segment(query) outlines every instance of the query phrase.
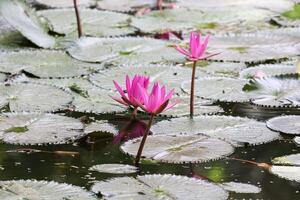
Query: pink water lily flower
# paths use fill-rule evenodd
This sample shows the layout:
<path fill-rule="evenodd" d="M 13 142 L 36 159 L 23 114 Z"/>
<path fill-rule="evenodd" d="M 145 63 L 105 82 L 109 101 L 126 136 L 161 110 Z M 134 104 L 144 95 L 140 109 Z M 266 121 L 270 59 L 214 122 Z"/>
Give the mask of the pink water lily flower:
<path fill-rule="evenodd" d="M 148 95 L 147 91 L 143 86 L 139 85 L 138 86 L 139 92 L 142 97 L 143 95 L 142 99 L 144 100 L 144 105 L 140 103 L 139 104 L 140 108 L 141 108 L 146 112 L 152 115 L 156 115 L 169 109 L 175 106 L 178 102 L 175 102 L 169 105 L 169 101 L 172 97 L 174 93 L 174 89 L 172 89 L 167 95 L 165 86 L 161 87 L 156 81 L 153 86 L 151 93 Z"/>
<path fill-rule="evenodd" d="M 254 76 L 255 79 L 261 79 L 266 77 L 267 75 L 262 71 L 257 71 L 255 75 Z"/>
<path fill-rule="evenodd" d="M 140 105 L 143 105 L 145 100 L 145 96 L 141 95 L 141 94 L 138 88 L 138 85 L 144 89 L 147 90 L 149 85 L 150 79 L 150 78 L 145 76 L 139 75 L 135 75 L 133 79 L 131 81 L 128 75 L 126 75 L 126 94 L 121 87 L 118 83 L 119 82 L 113 81 L 113 82 L 117 90 L 121 96 L 121 98 L 117 97 L 112 97 L 114 100 L 124 105 L 129 106 L 136 108 Z"/>
<path fill-rule="evenodd" d="M 176 45 L 176 50 L 183 54 L 183 55 L 187 56 L 188 59 L 192 61 L 195 61 L 208 58 L 213 56 L 217 54 L 215 54 L 207 56 L 205 56 L 205 52 L 207 48 L 209 40 L 209 36 L 206 36 L 203 42 L 201 40 L 201 35 L 200 33 L 192 32 L 190 34 L 189 50 L 187 50 L 183 48 L 178 45 Z"/>

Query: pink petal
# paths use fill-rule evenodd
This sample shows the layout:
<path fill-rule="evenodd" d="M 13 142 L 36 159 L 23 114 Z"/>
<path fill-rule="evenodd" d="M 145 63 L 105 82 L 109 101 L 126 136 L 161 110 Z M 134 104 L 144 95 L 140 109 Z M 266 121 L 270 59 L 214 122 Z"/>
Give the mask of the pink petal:
<path fill-rule="evenodd" d="M 182 48 L 178 45 L 176 45 L 175 49 L 182 54 L 188 57 L 190 57 L 190 53 L 186 50 Z"/>
<path fill-rule="evenodd" d="M 116 88 L 122 97 L 127 99 L 127 97 L 126 97 L 124 92 L 123 91 L 121 87 L 117 82 L 113 80 L 113 82 Z"/>
<path fill-rule="evenodd" d="M 175 89 L 172 89 L 169 93 L 164 99 L 164 102 L 170 99 L 170 97 L 171 99 L 175 91 Z"/>
<path fill-rule="evenodd" d="M 209 37 L 209 35 L 207 36 L 206 37 L 203 44 L 199 46 L 201 47 L 198 48 L 200 48 L 199 51 L 198 55 L 199 59 L 205 52 L 205 49 L 206 51 L 208 44 L 210 35 Z"/>
<path fill-rule="evenodd" d="M 164 112 L 172 108 L 180 102 L 178 101 L 173 102 L 172 104 L 168 104 L 168 106 L 162 111 Z"/>
<path fill-rule="evenodd" d="M 222 53 L 220 51 L 219 53 L 215 53 L 202 58 L 202 59 L 206 59 L 217 55 Z"/>
<path fill-rule="evenodd" d="M 128 75 L 126 75 L 126 87 L 127 95 L 130 99 L 131 91 L 131 86 L 130 79 Z"/>
<path fill-rule="evenodd" d="M 126 105 L 124 106 L 129 106 L 123 99 L 111 96 L 110 95 L 111 98 L 121 104 Z"/>

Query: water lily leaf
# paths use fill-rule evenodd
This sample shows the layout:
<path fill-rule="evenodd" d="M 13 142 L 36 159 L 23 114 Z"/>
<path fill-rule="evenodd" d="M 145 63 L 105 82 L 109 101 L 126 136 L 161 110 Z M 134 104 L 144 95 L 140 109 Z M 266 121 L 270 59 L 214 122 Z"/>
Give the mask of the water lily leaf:
<path fill-rule="evenodd" d="M 38 46 L 44 48 L 53 48 L 56 42 L 55 39 L 47 34 L 47 31 L 43 25 L 35 15 L 35 12 L 25 4 L 23 0 L 2 0 L 0 3 L 0 13 L 8 22 L 11 25 L 31 41 Z"/>
<path fill-rule="evenodd" d="M 240 74 L 240 78 L 253 78 L 257 72 L 262 72 L 266 74 L 268 76 L 272 76 L 288 74 L 293 74 L 297 71 L 296 70 L 295 66 L 291 65 L 283 64 L 267 64 L 263 65 L 260 65 L 253 67 L 248 68 L 243 70 Z"/>
<path fill-rule="evenodd" d="M 254 185 L 242 183 L 236 182 L 225 182 L 227 183 L 223 183 L 219 184 L 222 188 L 228 191 L 236 193 L 260 193 L 262 189 Z"/>
<path fill-rule="evenodd" d="M 8 181 L 0 181 L 0 197 L 2 200 L 25 199 L 31 200 L 35 199 L 52 200 L 64 199 L 73 200 L 78 200 L 82 199 L 89 200 L 94 200 L 98 199 L 89 192 L 85 190 L 80 187 L 67 184 L 63 183 L 58 183 L 53 181 L 47 182 L 49 181 L 25 180 L 10 180 Z"/>
<path fill-rule="evenodd" d="M 107 10 L 111 10 L 125 12 L 130 12 L 137 10 L 141 8 L 148 7 L 153 7 L 156 5 L 156 1 L 154 0 L 142 0 L 144 1 L 136 0 L 121 0 L 123 1 L 115 0 L 100 0 L 102 1 L 97 1 L 97 6 L 102 9 Z"/>
<path fill-rule="evenodd" d="M 26 111 L 37 112 L 35 111 L 43 112 L 47 112 L 54 111 L 67 108 L 67 106 L 73 101 L 73 96 L 67 92 L 59 88 L 48 85 L 35 84 L 31 83 L 16 83 L 8 85 L 2 84 L 0 82 L 0 108 L 8 104 L 11 111 L 15 111 L 17 112 L 22 111 Z"/>
<path fill-rule="evenodd" d="M 95 132 L 105 132 L 110 133 L 114 135 L 117 135 L 118 133 L 118 131 L 115 126 L 107 122 L 109 121 L 105 120 L 101 120 L 99 121 L 93 122 L 87 125 L 85 128 L 84 132 L 87 134 Z"/>
<path fill-rule="evenodd" d="M 0 82 L 4 82 L 5 81 L 7 77 L 6 74 L 2 73 L 0 73 Z"/>
<path fill-rule="evenodd" d="M 212 62 L 214 63 L 209 63 L 208 65 L 201 67 L 201 70 L 207 73 L 215 76 L 228 77 L 233 77 L 231 78 L 237 77 L 239 76 L 239 72 L 246 68 L 246 66 L 244 63 L 240 63 L 220 62 Z"/>
<path fill-rule="evenodd" d="M 164 120 L 157 123 L 152 126 L 151 130 L 154 135 L 176 134 L 177 135 L 185 134 L 192 135 L 196 134 L 203 133 L 211 137 L 218 138 L 225 140 L 236 146 L 243 144 L 255 145 L 268 142 L 275 140 L 279 138 L 279 134 L 275 132 L 271 131 L 266 127 L 265 123 L 256 121 L 252 119 L 236 117 L 224 116 L 198 116 L 191 119 L 187 117 L 177 118 L 168 120 Z"/>
<path fill-rule="evenodd" d="M 103 66 L 89 63 L 85 63 L 72 58 L 62 51 L 42 50 L 29 51 L 27 50 L 21 50 L 23 51 L 14 52 L 0 53 L 0 71 L 13 74 L 22 71 L 22 70 L 41 78 L 53 78 L 72 77 L 84 75 L 89 74 L 99 69 L 103 68 Z"/>
<path fill-rule="evenodd" d="M 273 160 L 272 158 L 272 162 L 273 164 L 282 165 L 299 165 L 300 167 L 300 153 L 296 154 L 294 154 L 278 157 L 274 158 Z"/>
<path fill-rule="evenodd" d="M 189 113 L 190 107 L 190 97 L 188 96 L 181 96 L 173 99 L 176 101 L 180 102 L 171 109 L 167 110 L 167 111 L 162 113 L 162 115 L 170 117 L 178 117 L 187 116 L 191 113 Z M 194 116 L 208 114 L 210 114 L 221 113 L 225 111 L 219 106 L 215 105 L 213 105 L 213 102 L 209 100 L 199 99 L 201 98 L 195 98 L 194 107 Z"/>
<path fill-rule="evenodd" d="M 192 199 L 205 200 L 209 199 L 212 200 L 226 200 L 229 194 L 220 187 L 215 184 L 202 180 L 182 176 L 170 175 L 166 174 L 164 175 L 150 175 L 138 176 L 135 178 L 130 177 L 126 177 L 116 178 L 105 181 L 97 182 L 93 185 L 92 190 L 93 192 L 97 193 L 101 192 L 105 199 L 137 199 L 141 200 L 162 199 L 179 199 L 194 200 Z"/>
<path fill-rule="evenodd" d="M 121 86 L 125 88 L 125 83 L 124 74 L 128 75 L 132 77 L 137 74 L 144 75 L 151 77 L 152 82 L 156 82 L 166 85 L 168 89 L 175 88 L 177 93 L 182 93 L 180 87 L 181 82 L 185 80 L 190 79 L 192 71 L 190 68 L 168 65 L 126 65 L 118 67 L 109 69 L 99 72 L 101 73 L 94 74 L 90 76 L 90 80 L 96 85 L 101 88 L 109 90 L 115 90 L 112 80 L 112 76 L 115 81 L 121 84 Z M 197 76 L 206 76 L 208 75 L 202 72 L 198 72 Z"/>
<path fill-rule="evenodd" d="M 100 165 L 96 165 L 89 168 L 90 171 L 95 171 L 103 173 L 120 174 L 125 174 L 136 173 L 137 171 L 137 167 L 131 165 L 117 164 L 102 164 Z"/>
<path fill-rule="evenodd" d="M 300 167 L 296 166 L 280 166 L 274 165 L 270 168 L 270 172 L 277 176 L 278 176 L 285 179 L 293 181 L 300 182 Z"/>
<path fill-rule="evenodd" d="M 149 136 L 143 150 L 142 156 L 147 159 L 151 159 L 163 162 L 174 163 L 196 163 L 207 162 L 207 161 L 220 159 L 224 157 L 233 153 L 234 149 L 230 144 L 221 140 L 202 135 L 161 135 L 156 135 L 154 136 Z M 127 141 L 120 147 L 123 151 L 130 155 L 135 156 L 138 150 L 140 144 L 141 138 L 136 139 Z"/>
<path fill-rule="evenodd" d="M 201 78 L 195 81 L 195 95 L 199 97 L 213 100 L 217 101 L 232 102 L 245 102 L 249 101 L 249 99 L 247 95 L 243 90 L 244 85 L 247 83 L 247 80 L 243 79 L 224 78 L 220 77 L 212 77 L 210 78 Z M 181 86 L 182 90 L 187 93 L 189 94 L 190 92 L 190 81 L 184 81 Z"/>
<path fill-rule="evenodd" d="M 294 115 L 289 115 L 287 116 L 280 116 L 272 118 L 267 121 L 267 125 L 270 129 L 284 133 L 288 134 L 292 134 L 295 135 L 300 134 L 300 116 Z"/>
<path fill-rule="evenodd" d="M 30 79 L 30 82 L 35 81 L 39 83 L 44 83 L 61 87 L 72 93 L 74 99 L 71 106 L 73 110 L 80 112 L 85 112 L 99 114 L 105 114 L 109 113 L 122 112 L 126 110 L 126 107 L 119 104 L 112 100 L 110 96 L 118 96 L 117 92 L 104 90 L 105 89 L 100 89 L 88 81 L 86 77 L 80 78 L 56 79 L 44 79 L 34 80 Z M 74 85 L 78 88 L 74 91 Z"/>
<path fill-rule="evenodd" d="M 263 106 L 282 107 L 300 107 L 300 81 L 293 78 L 289 79 L 285 79 L 277 78 L 269 77 L 271 78 L 257 79 L 255 80 L 253 87 L 258 88 L 247 93 L 252 103 Z"/>
<path fill-rule="evenodd" d="M 3 113 L 0 117 L 1 121 L 4 120 L 0 125 L 0 137 L 5 143 L 16 144 L 28 145 L 47 144 L 56 144 L 67 143 L 75 140 L 85 135 L 83 131 L 84 125 L 77 119 L 72 118 L 58 115 L 51 114 L 19 113 Z M 9 122 L 7 125 L 3 123 L 8 121 Z"/>
<path fill-rule="evenodd" d="M 73 1 L 67 0 L 34 0 L 34 4 L 36 4 L 40 6 L 43 6 L 49 8 L 63 8 L 72 7 L 74 6 Z M 90 6 L 94 4 L 94 1 L 92 0 L 80 0 L 78 1 L 77 2 L 77 6 L 80 7 L 86 7 Z"/>
<path fill-rule="evenodd" d="M 282 13 L 281 14 L 281 15 L 274 18 L 275 21 L 279 24 L 283 26 L 298 27 L 300 26 L 300 3 L 296 4 L 289 10 Z"/>
<path fill-rule="evenodd" d="M 300 145 L 300 135 L 298 138 L 298 136 L 294 138 L 294 142 L 298 145 Z"/>
<path fill-rule="evenodd" d="M 119 13 L 107 11 L 103 11 L 94 9 L 80 9 L 80 14 L 82 26 L 83 31 L 85 35 L 102 37 L 111 36 L 127 35 L 128 34 L 134 33 L 135 29 L 129 26 L 130 15 Z M 49 24 L 51 30 L 57 33 L 62 34 L 73 36 L 74 38 L 77 37 L 77 25 L 75 13 L 74 9 L 51 9 L 49 10 L 43 10 L 38 12 L 38 16 L 39 15 L 46 19 Z"/>
<path fill-rule="evenodd" d="M 147 63 L 170 62 L 183 61 L 183 57 L 175 50 L 173 46 L 168 46 L 165 41 L 148 38 L 134 37 L 112 38 L 90 38 L 82 38 L 69 48 L 68 51 L 71 56 L 79 60 L 90 62 L 101 62 L 108 61 L 112 62 L 116 64 L 133 63 Z"/>

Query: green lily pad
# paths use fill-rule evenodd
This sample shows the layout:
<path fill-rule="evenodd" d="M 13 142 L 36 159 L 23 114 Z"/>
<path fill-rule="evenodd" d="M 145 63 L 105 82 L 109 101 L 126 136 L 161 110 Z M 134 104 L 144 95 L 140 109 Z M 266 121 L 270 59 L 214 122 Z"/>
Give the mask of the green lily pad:
<path fill-rule="evenodd" d="M 166 174 L 164 175 L 151 175 L 137 176 L 136 178 L 130 177 L 124 177 L 111 179 L 106 181 L 96 182 L 92 187 L 92 191 L 96 193 L 101 192 L 105 199 L 143 199 L 147 200 L 156 199 L 182 199 L 191 200 L 195 199 L 200 200 L 224 200 L 228 198 L 228 193 L 220 187 L 215 184 L 202 180 L 182 176 L 170 175 Z"/>
<path fill-rule="evenodd" d="M 300 182 L 300 167 L 296 166 L 280 166 L 274 165 L 270 168 L 270 172 L 275 175 L 282 178 L 293 181 Z"/>
<path fill-rule="evenodd" d="M 97 7 L 101 8 L 100 9 L 117 11 L 124 12 L 130 12 L 135 11 L 141 8 L 148 7 L 153 7 L 156 5 L 156 1 L 154 0 L 142 0 L 144 1 L 136 0 L 121 0 L 123 1 L 115 0 L 100 0 L 102 1 L 97 1 Z"/>
<path fill-rule="evenodd" d="M 137 171 L 137 167 L 129 165 L 119 164 L 102 164 L 100 165 L 96 165 L 89 168 L 90 171 L 96 171 L 102 173 L 120 174 L 127 174 L 136 173 Z"/>
<path fill-rule="evenodd" d="M 6 74 L 2 73 L 0 73 L 0 82 L 4 82 L 5 81 L 7 77 Z"/>
<path fill-rule="evenodd" d="M 267 125 L 270 129 L 284 133 L 288 134 L 297 135 L 297 134 L 300 135 L 300 116 L 294 115 L 288 115 L 286 116 L 280 116 L 272 118 L 267 121 Z"/>
<path fill-rule="evenodd" d="M 205 72 L 214 76 L 229 77 L 234 78 L 239 76 L 239 72 L 246 68 L 246 66 L 244 63 L 240 63 L 220 62 L 214 62 L 212 63 L 208 63 L 208 65 L 203 67 L 201 67 L 201 70 Z"/>
<path fill-rule="evenodd" d="M 277 157 L 273 159 L 272 158 L 272 162 L 273 164 L 282 165 L 296 165 L 300 166 L 300 153 L 296 154 L 294 154 L 278 157 Z"/>
<path fill-rule="evenodd" d="M 111 124 L 106 120 L 99 120 L 101 121 L 96 121 L 91 123 L 86 126 L 84 132 L 87 134 L 95 132 L 103 132 L 110 133 L 114 135 L 117 135 L 119 131 L 115 126 Z"/>
<path fill-rule="evenodd" d="M 74 6 L 73 1 L 67 0 L 34 0 L 33 3 L 39 5 L 39 6 L 43 6 L 49 8 L 63 8 L 72 7 Z M 88 7 L 94 4 L 94 0 L 78 0 L 77 3 L 78 7 Z"/>
<path fill-rule="evenodd" d="M 227 183 L 223 183 L 219 184 L 222 188 L 230 192 L 239 193 L 260 193 L 262 189 L 254 185 L 242 183 L 236 182 L 225 182 Z"/>

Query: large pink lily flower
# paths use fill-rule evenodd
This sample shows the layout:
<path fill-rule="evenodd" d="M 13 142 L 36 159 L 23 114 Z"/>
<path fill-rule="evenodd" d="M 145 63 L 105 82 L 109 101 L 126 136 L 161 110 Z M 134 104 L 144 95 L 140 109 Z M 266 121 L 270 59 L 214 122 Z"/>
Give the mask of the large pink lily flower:
<path fill-rule="evenodd" d="M 201 35 L 200 33 L 192 32 L 191 31 L 190 36 L 189 50 L 187 50 L 183 48 L 178 45 L 176 45 L 176 50 L 180 52 L 182 54 L 186 56 L 189 60 L 196 61 L 208 58 L 213 56 L 217 54 L 215 54 L 207 56 L 205 56 L 205 52 L 207 48 L 209 40 L 209 36 L 206 36 L 203 42 L 201 40 Z"/>
<path fill-rule="evenodd" d="M 143 89 L 147 90 L 149 85 L 150 79 L 149 77 L 139 75 L 135 75 L 133 79 L 131 81 L 128 75 L 126 75 L 126 95 L 125 93 L 119 84 L 115 81 L 113 81 L 114 84 L 117 90 L 121 96 L 121 98 L 119 97 L 112 97 L 114 100 L 124 105 L 129 106 L 136 108 L 140 105 L 143 105 L 145 100 L 145 96 L 143 96 L 138 88 L 138 86 L 143 88 Z"/>
<path fill-rule="evenodd" d="M 172 89 L 167 95 L 166 92 L 165 86 L 161 87 L 156 81 L 153 86 L 151 93 L 148 95 L 146 90 L 143 86 L 139 85 L 138 86 L 139 92 L 142 97 L 143 95 L 142 99 L 144 100 L 144 104 L 139 103 L 140 108 L 141 108 L 146 112 L 152 115 L 156 115 L 169 109 L 175 106 L 178 102 L 175 102 L 169 105 L 169 101 L 172 97 L 174 93 L 174 89 Z"/>

